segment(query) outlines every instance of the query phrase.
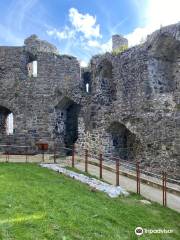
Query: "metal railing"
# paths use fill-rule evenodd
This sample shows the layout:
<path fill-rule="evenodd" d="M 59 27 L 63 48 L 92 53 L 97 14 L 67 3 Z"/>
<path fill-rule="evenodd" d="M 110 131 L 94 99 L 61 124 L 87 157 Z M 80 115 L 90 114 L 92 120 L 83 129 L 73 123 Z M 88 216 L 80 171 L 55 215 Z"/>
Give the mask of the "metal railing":
<path fill-rule="evenodd" d="M 168 170 L 163 168 L 159 173 L 149 172 L 146 168 L 142 168 L 140 159 L 133 162 L 131 162 L 109 155 L 101 153 L 95 153 L 95 150 L 91 151 L 85 148 L 76 148 L 75 144 L 71 147 L 62 147 L 54 143 L 54 147 L 53 151 L 49 151 L 41 150 L 37 148 L 33 148 L 27 145 L 20 145 L 22 146 L 8 144 L 4 144 L 0 146 L 0 162 L 22 162 L 29 163 L 27 162 L 35 163 L 53 163 L 60 164 L 66 166 L 70 166 L 76 168 L 79 163 L 84 164 L 84 172 L 89 173 L 89 165 L 92 165 L 98 167 L 99 174 L 99 178 L 102 179 L 103 177 L 103 171 L 106 170 L 110 172 L 115 174 L 115 182 L 118 187 L 120 184 L 120 175 L 123 175 L 127 177 L 132 178 L 136 181 L 136 190 L 137 194 L 141 195 L 141 183 L 143 182 L 155 184 L 162 189 L 162 202 L 165 207 L 167 204 L 167 192 L 171 188 L 166 185 L 172 183 L 180 186 L 180 181 L 168 176 Z"/>

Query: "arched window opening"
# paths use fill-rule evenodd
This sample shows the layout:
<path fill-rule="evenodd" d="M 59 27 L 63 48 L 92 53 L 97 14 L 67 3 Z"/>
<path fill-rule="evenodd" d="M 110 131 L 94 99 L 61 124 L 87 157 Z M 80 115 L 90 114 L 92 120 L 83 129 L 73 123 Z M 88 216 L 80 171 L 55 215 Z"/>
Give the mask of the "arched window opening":
<path fill-rule="evenodd" d="M 13 113 L 8 109 L 4 107 L 0 106 L 0 134 L 11 135 L 13 134 L 14 130 L 14 126 L 13 121 L 14 123 L 13 117 Z"/>

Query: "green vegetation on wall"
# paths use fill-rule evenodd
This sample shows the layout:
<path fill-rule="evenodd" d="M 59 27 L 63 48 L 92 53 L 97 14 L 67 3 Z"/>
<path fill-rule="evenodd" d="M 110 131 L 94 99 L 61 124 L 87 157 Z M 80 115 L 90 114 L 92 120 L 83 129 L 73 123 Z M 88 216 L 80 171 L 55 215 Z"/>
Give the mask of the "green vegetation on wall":
<path fill-rule="evenodd" d="M 118 54 L 123 52 L 128 49 L 128 45 L 123 45 L 113 50 L 112 53 L 114 55 L 118 55 Z"/>

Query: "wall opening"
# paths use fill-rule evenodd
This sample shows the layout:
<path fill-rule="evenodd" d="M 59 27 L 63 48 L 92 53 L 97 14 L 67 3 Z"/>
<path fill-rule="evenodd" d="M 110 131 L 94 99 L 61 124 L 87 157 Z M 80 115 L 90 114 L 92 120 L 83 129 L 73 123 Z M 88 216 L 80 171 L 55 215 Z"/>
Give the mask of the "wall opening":
<path fill-rule="evenodd" d="M 27 65 L 28 75 L 30 77 L 37 77 L 37 58 L 34 56 L 29 56 Z"/>
<path fill-rule="evenodd" d="M 90 72 L 87 71 L 83 73 L 83 81 L 84 89 L 86 93 L 90 93 L 91 87 L 91 83 L 90 79 L 91 81 L 91 76 Z"/>
<path fill-rule="evenodd" d="M 80 105 L 76 103 L 70 99 L 66 97 L 65 96 L 55 108 L 56 112 L 56 116 L 55 133 L 56 137 L 58 137 L 64 144 L 66 148 L 70 148 L 71 149 L 73 144 L 77 141 L 78 137 L 78 117 L 80 109 Z M 71 151 L 67 151 L 68 154 L 71 154 Z"/>
<path fill-rule="evenodd" d="M 120 157 L 120 159 L 130 161 L 135 159 L 138 153 L 140 145 L 140 143 L 135 134 L 133 134 L 130 130 L 126 128 L 126 126 L 118 122 L 114 122 L 109 126 L 108 131 L 110 134 L 112 150 L 112 154 L 117 157 Z"/>
<path fill-rule="evenodd" d="M 89 93 L 89 83 L 86 83 L 86 92 Z"/>
<path fill-rule="evenodd" d="M 0 106 L 0 134 L 10 135 L 13 134 L 14 130 L 13 121 L 14 121 L 13 117 L 13 113 L 8 109 L 4 107 Z"/>
<path fill-rule="evenodd" d="M 37 77 L 37 61 L 33 61 L 29 63 L 28 64 L 27 66 L 28 70 L 28 76 L 31 77 Z"/>

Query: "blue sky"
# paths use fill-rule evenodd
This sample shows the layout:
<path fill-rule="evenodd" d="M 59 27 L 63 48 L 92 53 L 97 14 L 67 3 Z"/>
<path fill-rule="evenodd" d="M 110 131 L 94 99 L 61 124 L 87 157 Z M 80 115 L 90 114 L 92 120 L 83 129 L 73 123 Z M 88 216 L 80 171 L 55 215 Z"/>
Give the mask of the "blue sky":
<path fill-rule="evenodd" d="M 1 15 L 0 22 L 0 45 L 22 45 L 25 38 L 32 34 L 37 34 L 40 38 L 48 41 L 56 45 L 62 54 L 68 54 L 76 56 L 83 64 L 87 63 L 91 56 L 95 54 L 111 50 L 111 38 L 112 34 L 119 33 L 124 35 L 128 38 L 130 47 L 145 39 L 146 35 L 157 29 L 162 25 L 163 26 L 180 21 L 180 0 L 0 0 Z"/>

